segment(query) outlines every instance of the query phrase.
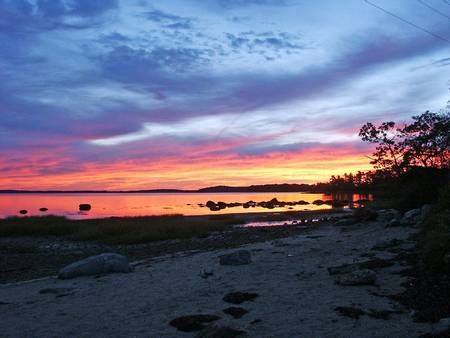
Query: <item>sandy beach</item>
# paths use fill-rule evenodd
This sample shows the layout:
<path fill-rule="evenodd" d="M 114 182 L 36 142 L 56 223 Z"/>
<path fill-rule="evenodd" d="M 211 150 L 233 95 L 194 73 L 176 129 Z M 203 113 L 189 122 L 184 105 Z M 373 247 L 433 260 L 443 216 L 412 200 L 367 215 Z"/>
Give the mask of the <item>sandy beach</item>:
<path fill-rule="evenodd" d="M 183 332 L 168 324 L 177 317 L 200 314 L 220 316 L 212 325 L 229 327 L 242 331 L 249 337 L 414 337 L 442 328 L 441 324 L 417 323 L 413 321 L 413 313 L 387 296 L 397 294 L 403 290 L 402 284 L 408 279 L 400 273 L 408 267 L 398 254 L 410 250 L 415 244 L 408 238 L 418 230 L 412 227 L 385 227 L 385 223 L 373 221 L 343 227 L 325 224 L 303 233 L 291 234 L 284 238 L 243 245 L 238 248 L 251 251 L 252 263 L 239 266 L 224 266 L 219 264 L 219 255 L 236 251 L 236 248 L 194 252 L 186 251 L 134 262 L 135 272 L 62 280 L 52 277 L 31 281 L 0 285 L 0 300 L 2 337 L 189 337 L 202 336 L 203 331 Z M 331 275 L 327 269 L 343 264 L 377 260 L 388 260 L 390 266 L 372 268 L 376 275 L 376 284 L 352 286 L 336 284 L 340 275 Z M 230 292 L 250 292 L 259 295 L 254 299 L 235 306 L 222 299 Z M 342 314 L 338 307 L 349 307 L 363 310 L 359 318 L 351 318 Z M 233 306 L 242 308 L 249 312 L 237 319 L 222 311 Z"/>

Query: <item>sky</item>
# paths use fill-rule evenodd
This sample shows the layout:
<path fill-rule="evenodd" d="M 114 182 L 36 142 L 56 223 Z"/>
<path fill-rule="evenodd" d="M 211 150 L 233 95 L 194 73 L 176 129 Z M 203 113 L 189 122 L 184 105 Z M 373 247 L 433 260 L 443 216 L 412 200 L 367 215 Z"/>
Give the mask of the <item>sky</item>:
<path fill-rule="evenodd" d="M 449 100 L 450 72 L 450 0 L 444 0 L 313 0 L 0 0 L 0 189 L 138 189 L 171 188 L 189 189 L 215 185 L 244 185 L 270 183 L 311 183 L 328 180 L 330 175 L 370 169 L 368 156 L 373 148 L 358 139 L 358 129 L 366 122 L 395 121 L 401 123 L 424 111 L 443 109 Z"/>

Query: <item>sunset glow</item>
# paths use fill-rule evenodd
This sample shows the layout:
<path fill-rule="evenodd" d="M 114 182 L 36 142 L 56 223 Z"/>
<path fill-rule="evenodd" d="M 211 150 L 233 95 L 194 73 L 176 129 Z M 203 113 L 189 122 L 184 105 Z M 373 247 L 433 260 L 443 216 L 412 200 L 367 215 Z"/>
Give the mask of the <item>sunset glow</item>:
<path fill-rule="evenodd" d="M 449 44 L 392 18 L 361 1 L 293 1 L 245 0 L 105 1 L 29 1 L 0 0 L 0 189 L 52 190 L 124 190 L 166 188 L 193 189 L 215 185 L 242 185 L 280 183 L 311 183 L 327 181 L 331 175 L 371 169 L 367 155 L 373 150 L 358 139 L 358 131 L 363 122 L 391 120 L 402 122 L 412 115 L 444 106 L 448 95 Z M 440 36 L 450 37 L 448 19 L 425 10 L 416 2 L 379 0 L 377 4 L 420 24 Z"/>

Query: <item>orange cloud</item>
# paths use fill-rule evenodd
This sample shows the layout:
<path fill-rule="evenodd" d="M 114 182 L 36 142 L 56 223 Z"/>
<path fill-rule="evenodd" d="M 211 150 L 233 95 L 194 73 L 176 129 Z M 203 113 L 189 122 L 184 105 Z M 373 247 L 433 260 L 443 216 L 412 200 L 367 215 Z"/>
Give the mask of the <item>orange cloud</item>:
<path fill-rule="evenodd" d="M 369 161 L 359 149 L 348 146 L 324 145 L 301 151 L 283 152 L 273 152 L 262 155 L 250 155 L 226 154 L 220 156 L 214 153 L 227 147 L 217 144 L 200 147 L 184 147 L 182 156 L 174 155 L 157 159 L 144 157 L 102 162 L 98 161 L 79 163 L 67 157 L 36 154 L 15 163 L 0 161 L 0 171 L 3 175 L 0 179 L 0 189 L 60 189 L 64 190 L 83 189 L 102 189 L 115 190 L 169 188 L 192 189 L 215 185 L 244 185 L 274 183 L 314 183 L 320 181 L 327 181 L 331 175 L 370 169 Z"/>

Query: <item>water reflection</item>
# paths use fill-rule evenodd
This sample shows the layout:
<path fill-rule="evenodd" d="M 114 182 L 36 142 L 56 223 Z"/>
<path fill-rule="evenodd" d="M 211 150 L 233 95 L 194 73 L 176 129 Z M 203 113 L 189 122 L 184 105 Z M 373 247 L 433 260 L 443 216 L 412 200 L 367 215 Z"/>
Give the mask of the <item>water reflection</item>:
<path fill-rule="evenodd" d="M 206 193 L 149 194 L 138 193 L 134 194 L 0 194 L 0 217 L 18 216 L 20 210 L 27 210 L 27 216 L 48 215 L 62 215 L 76 219 L 108 217 L 157 215 L 170 214 L 198 215 L 265 212 L 269 211 L 275 212 L 332 209 L 331 203 L 313 204 L 314 201 L 343 201 L 348 204 L 357 201 L 371 199 L 370 195 L 353 194 L 335 195 L 300 193 Z M 246 202 L 251 201 L 258 203 L 275 199 L 285 202 L 294 202 L 302 200 L 309 204 L 303 205 L 293 205 L 275 206 L 271 209 L 257 206 L 246 208 L 242 206 Z M 198 206 L 206 204 L 208 200 L 215 201 L 221 201 L 228 204 L 237 202 L 242 205 L 218 210 L 213 212 L 208 208 Z M 80 204 L 90 204 L 93 208 L 89 211 L 78 211 Z M 41 208 L 47 208 L 47 211 L 40 211 Z"/>

